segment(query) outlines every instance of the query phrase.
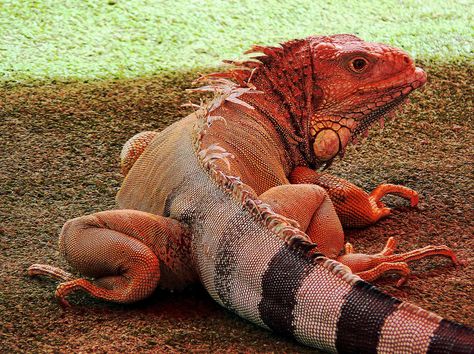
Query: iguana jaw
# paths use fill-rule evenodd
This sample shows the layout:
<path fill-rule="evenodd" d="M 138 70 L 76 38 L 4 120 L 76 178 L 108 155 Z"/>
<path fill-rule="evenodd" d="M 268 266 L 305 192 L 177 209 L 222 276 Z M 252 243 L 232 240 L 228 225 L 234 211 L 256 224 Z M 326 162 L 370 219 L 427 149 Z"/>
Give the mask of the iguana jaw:
<path fill-rule="evenodd" d="M 408 83 L 402 84 L 408 80 L 402 77 L 399 85 L 389 84 L 387 87 L 381 86 L 377 88 L 360 88 L 357 93 L 362 94 L 366 93 L 370 96 L 372 96 L 374 91 L 377 92 L 385 92 L 383 95 L 379 96 L 375 103 L 364 105 L 365 110 L 362 118 L 358 118 L 355 128 L 351 131 L 352 135 L 351 140 L 352 141 L 362 134 L 366 134 L 373 123 L 377 121 L 382 120 L 384 116 L 391 112 L 397 107 L 405 101 L 407 96 L 414 90 L 422 86 L 426 83 L 426 73 L 420 68 L 415 68 L 411 77 Z"/>
<path fill-rule="evenodd" d="M 359 96 L 364 103 L 356 108 L 350 113 L 331 114 L 325 117 L 317 117 L 325 114 L 318 112 L 313 119 L 310 134 L 314 138 L 313 145 L 313 151 L 318 161 L 325 162 L 328 166 L 338 154 L 342 157 L 349 142 L 356 144 L 360 135 L 366 136 L 370 127 L 378 120 L 383 128 L 384 117 L 391 112 L 406 100 L 407 96 L 414 90 L 424 85 L 426 81 L 426 73 L 420 68 L 416 68 L 408 80 L 404 77 L 402 81 L 394 85 L 392 79 L 392 85 L 384 87 L 380 86 L 371 88 L 363 87 L 358 90 Z"/>

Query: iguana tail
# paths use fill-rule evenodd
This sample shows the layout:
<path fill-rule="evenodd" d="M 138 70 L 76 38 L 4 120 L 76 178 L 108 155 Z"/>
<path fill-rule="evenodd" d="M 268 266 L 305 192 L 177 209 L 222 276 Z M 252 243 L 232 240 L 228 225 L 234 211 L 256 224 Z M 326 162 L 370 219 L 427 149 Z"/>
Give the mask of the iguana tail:
<path fill-rule="evenodd" d="M 204 249 L 197 249 L 202 281 L 213 298 L 223 306 L 244 318 L 277 333 L 291 337 L 302 343 L 328 352 L 353 353 L 474 353 L 474 329 L 445 319 L 433 313 L 384 293 L 352 273 L 339 262 L 322 257 L 311 258 L 287 245 L 272 241 L 270 235 L 263 237 L 252 232 L 242 236 L 226 228 L 226 237 L 222 237 L 217 241 L 203 239 Z M 232 223 L 231 227 L 248 230 L 253 228 L 238 221 Z"/>
<path fill-rule="evenodd" d="M 319 253 L 317 248 L 292 220 L 276 213 L 256 195 L 254 191 L 237 177 L 228 175 L 220 167 L 228 164 L 229 153 L 216 144 L 202 147 L 202 138 L 217 117 L 212 112 L 219 103 L 242 94 L 242 89 L 223 80 L 219 80 L 201 90 L 210 91 L 217 89 L 225 93 L 197 112 L 198 122 L 193 139 L 198 161 L 207 175 L 203 177 L 198 170 L 182 184 L 193 182 L 185 190 L 193 190 L 192 198 L 200 201 L 194 209 L 185 209 L 177 198 L 172 204 L 180 219 L 194 219 L 193 255 L 198 273 L 205 288 L 218 303 L 242 317 L 260 326 L 291 337 L 304 344 L 330 352 L 347 353 L 474 353 L 474 329 L 446 320 L 435 314 L 385 294 L 350 271 L 348 267 Z"/>

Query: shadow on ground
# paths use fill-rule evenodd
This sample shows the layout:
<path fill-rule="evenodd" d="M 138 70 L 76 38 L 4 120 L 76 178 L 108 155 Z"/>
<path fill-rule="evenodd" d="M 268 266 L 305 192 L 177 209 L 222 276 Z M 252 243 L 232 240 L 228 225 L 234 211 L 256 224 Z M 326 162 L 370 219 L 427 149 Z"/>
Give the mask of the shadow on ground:
<path fill-rule="evenodd" d="M 184 91 L 197 75 L 186 73 L 149 79 L 81 84 L 63 84 L 28 87 L 19 86 L 0 89 L 0 127 L 1 139 L 0 162 L 0 250 L 1 254 L 0 283 L 0 342 L 4 352 L 33 351 L 135 352 L 140 351 L 217 351 L 306 352 L 306 348 L 256 327 L 227 312 L 211 301 L 202 288 L 197 287 L 178 294 L 158 292 L 147 301 L 128 306 L 107 304 L 76 293 L 71 297 L 72 309 L 62 311 L 53 299 L 55 284 L 49 281 L 28 279 L 24 270 L 33 262 L 49 263 L 68 268 L 57 252 L 57 235 L 63 223 L 70 218 L 114 207 L 114 196 L 122 181 L 117 164 L 122 143 L 139 131 L 163 128 L 188 113 L 180 105 L 190 99 Z M 450 319 L 474 326 L 474 260 L 473 169 L 474 115 L 471 83 L 474 67 L 464 66 L 439 67 L 427 67 L 430 81 L 424 92 L 413 95 L 413 102 L 381 133 L 374 129 L 366 143 L 348 151 L 345 160 L 334 164 L 332 171 L 369 190 L 382 182 L 401 183 L 421 192 L 420 208 L 408 208 L 404 200 L 386 198 L 387 204 L 397 208 L 391 217 L 368 229 L 347 232 L 348 238 L 359 251 L 378 252 L 389 236 L 396 236 L 401 251 L 433 244 L 445 244 L 455 249 L 460 258 L 468 262 L 467 266 L 457 269 L 440 257 L 413 265 L 413 275 L 403 288 L 394 288 L 394 278 L 386 277 L 377 284 L 386 291 Z"/>

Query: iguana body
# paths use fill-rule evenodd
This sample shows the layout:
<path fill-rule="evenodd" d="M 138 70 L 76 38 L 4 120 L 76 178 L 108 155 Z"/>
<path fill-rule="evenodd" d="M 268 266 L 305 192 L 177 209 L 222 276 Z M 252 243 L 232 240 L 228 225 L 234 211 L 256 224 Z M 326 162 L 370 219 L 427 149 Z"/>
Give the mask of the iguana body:
<path fill-rule="evenodd" d="M 409 271 L 405 262 L 431 255 L 444 255 L 456 260 L 451 250 L 443 246 L 431 247 L 393 256 L 393 239 L 378 256 L 355 254 L 349 244 L 345 248 L 341 224 L 361 226 L 372 223 L 391 212 L 378 201 L 386 193 L 400 194 L 416 204 L 417 194 L 404 186 L 383 185 L 369 195 L 346 181 L 312 170 L 342 154 L 348 142 L 369 127 L 372 122 L 412 90 L 424 84 L 426 77 L 403 52 L 387 46 L 364 42 L 354 36 L 338 35 L 329 37 L 313 37 L 283 44 L 281 48 L 256 47 L 266 55 L 225 73 L 214 75 L 210 85 L 202 89 L 217 93 L 213 101 L 158 134 L 146 132 L 131 139 L 122 152 L 122 169 L 127 176 L 117 197 L 120 210 L 103 212 L 67 221 L 60 236 L 60 249 L 67 260 L 78 271 L 95 280 L 73 279 L 71 275 L 54 267 L 34 265 L 29 269 L 30 275 L 47 274 L 62 280 L 56 292 L 58 299 L 66 305 L 65 296 L 79 288 L 99 298 L 120 302 L 130 302 L 145 298 L 158 286 L 170 289 L 180 288 L 199 280 L 215 300 L 228 309 L 259 325 L 293 337 L 303 343 L 328 351 L 355 352 L 470 352 L 474 345 L 474 334 L 472 330 L 384 294 L 361 279 L 373 280 L 386 271 L 400 272 L 405 279 Z"/>

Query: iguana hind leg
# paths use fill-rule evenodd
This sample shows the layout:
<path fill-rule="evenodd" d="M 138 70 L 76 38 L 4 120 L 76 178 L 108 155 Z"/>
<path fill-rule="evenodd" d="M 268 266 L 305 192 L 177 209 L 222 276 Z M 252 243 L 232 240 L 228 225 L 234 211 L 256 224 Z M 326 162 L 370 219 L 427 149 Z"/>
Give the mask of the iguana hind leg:
<path fill-rule="evenodd" d="M 308 184 L 287 184 L 272 188 L 260 195 L 259 199 L 269 204 L 275 212 L 292 219 L 298 222 L 301 230 L 307 233 L 311 240 L 317 244 L 318 251 L 331 258 L 335 258 L 342 250 L 344 243 L 344 235 L 343 230 L 332 203 L 328 195 L 324 189 L 316 185 Z"/>
<path fill-rule="evenodd" d="M 369 194 L 360 188 L 345 180 L 329 174 L 324 173 L 320 173 L 305 167 L 296 167 L 290 176 L 290 181 L 295 184 L 304 183 L 316 184 L 324 188 L 328 193 L 333 203 L 340 220 L 344 227 L 363 227 L 368 226 L 387 216 L 391 213 L 391 209 L 385 206 L 379 199 L 388 194 L 393 194 L 409 200 L 412 207 L 418 205 L 418 196 L 417 192 L 407 187 L 391 184 L 381 184 Z"/>
<path fill-rule="evenodd" d="M 400 254 L 393 254 L 396 246 L 394 238 L 389 238 L 385 247 L 380 253 L 373 255 L 355 253 L 351 244 L 344 245 L 344 234 L 331 200 L 325 190 L 317 185 L 307 184 L 298 184 L 296 185 L 283 185 L 272 188 L 260 195 L 259 199 L 269 204 L 274 211 L 297 221 L 301 229 L 306 232 L 313 242 L 317 244 L 317 249 L 326 256 L 337 260 L 350 268 L 352 272 L 357 274 L 366 281 L 373 281 L 388 272 L 401 274 L 401 279 L 398 283 L 399 286 L 406 280 L 410 272 L 407 262 L 418 260 L 430 256 L 442 256 L 451 258 L 454 263 L 459 264 L 453 251 L 446 246 L 430 246 Z M 345 254 L 339 257 L 344 248 Z"/>
<path fill-rule="evenodd" d="M 179 287 L 194 280 L 195 275 L 189 261 L 187 232 L 176 220 L 134 210 L 115 210 L 93 214 L 70 220 L 64 225 L 60 237 L 60 250 L 70 265 L 83 275 L 93 279 L 80 278 L 72 280 L 70 274 L 54 267 L 42 265 L 32 265 L 28 271 L 29 275 L 45 275 L 65 281 L 58 286 L 55 295 L 62 304 L 68 305 L 66 298 L 68 294 L 80 289 L 97 298 L 122 303 L 134 302 L 145 298 L 151 294 L 158 285 L 166 287 Z"/>

